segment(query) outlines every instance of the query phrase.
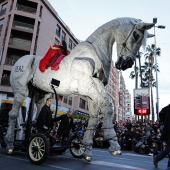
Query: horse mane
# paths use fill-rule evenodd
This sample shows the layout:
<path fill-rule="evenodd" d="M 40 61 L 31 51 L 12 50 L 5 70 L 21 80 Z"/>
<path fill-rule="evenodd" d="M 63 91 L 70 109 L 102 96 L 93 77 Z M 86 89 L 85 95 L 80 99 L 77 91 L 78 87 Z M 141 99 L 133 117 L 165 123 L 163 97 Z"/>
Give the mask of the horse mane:
<path fill-rule="evenodd" d="M 86 41 L 91 42 L 93 42 L 94 38 L 96 37 L 106 30 L 107 30 L 112 27 L 114 26 L 112 25 L 119 26 L 117 25 L 131 24 L 135 25 L 141 23 L 142 21 L 143 20 L 127 17 L 121 17 L 123 18 L 118 18 L 110 21 L 104 24 L 94 31 L 86 40 Z M 148 32 L 146 31 L 144 31 L 144 37 L 142 41 L 142 45 L 145 52 L 146 43 Z"/>
<path fill-rule="evenodd" d="M 116 20 L 118 20 L 120 25 L 122 25 L 130 23 L 134 25 L 139 24 L 137 23 L 141 23 L 142 20 L 133 18 L 125 17 L 121 18 L 117 18 Z"/>

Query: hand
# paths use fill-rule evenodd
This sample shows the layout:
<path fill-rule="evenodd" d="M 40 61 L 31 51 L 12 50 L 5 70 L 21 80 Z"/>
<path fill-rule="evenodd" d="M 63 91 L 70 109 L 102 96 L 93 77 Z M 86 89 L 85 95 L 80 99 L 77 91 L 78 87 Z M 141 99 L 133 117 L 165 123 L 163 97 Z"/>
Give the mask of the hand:
<path fill-rule="evenodd" d="M 167 142 L 165 141 L 163 141 L 163 146 L 166 146 L 167 144 Z"/>
<path fill-rule="evenodd" d="M 54 47 L 51 42 L 51 39 L 50 41 L 50 45 L 51 49 L 55 50 L 59 50 L 61 48 Z"/>
<path fill-rule="evenodd" d="M 43 128 L 47 130 L 48 128 L 48 127 L 44 125 Z"/>

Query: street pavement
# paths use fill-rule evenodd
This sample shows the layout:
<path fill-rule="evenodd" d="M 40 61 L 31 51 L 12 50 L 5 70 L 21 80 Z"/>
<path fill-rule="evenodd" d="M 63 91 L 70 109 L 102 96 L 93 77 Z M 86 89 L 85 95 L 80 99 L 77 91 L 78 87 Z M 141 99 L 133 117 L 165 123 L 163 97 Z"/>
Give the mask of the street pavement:
<path fill-rule="evenodd" d="M 35 165 L 31 164 L 26 153 L 21 152 L 17 152 L 13 155 L 11 156 L 7 155 L 4 149 L 0 148 L 0 170 L 57 170 L 55 169 L 62 170 L 87 170 L 85 169 L 92 170 L 156 170 L 153 165 L 153 160 L 152 156 L 145 155 L 141 155 L 134 152 L 127 151 L 123 151 L 121 156 L 114 156 L 109 153 L 106 149 L 94 148 L 93 151 L 93 160 L 90 164 L 83 159 L 79 159 L 73 158 L 69 152 L 69 149 L 65 154 L 58 156 L 50 156 L 46 162 L 44 164 L 40 165 Z M 165 159 L 159 162 L 157 170 L 165 170 L 167 165 L 168 160 L 166 157 Z"/>

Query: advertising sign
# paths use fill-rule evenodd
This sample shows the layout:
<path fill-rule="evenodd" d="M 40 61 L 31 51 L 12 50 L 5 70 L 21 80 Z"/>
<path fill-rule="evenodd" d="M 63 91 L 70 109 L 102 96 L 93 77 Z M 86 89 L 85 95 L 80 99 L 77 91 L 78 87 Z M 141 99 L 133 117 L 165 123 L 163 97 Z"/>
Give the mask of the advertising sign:
<path fill-rule="evenodd" d="M 134 114 L 139 115 L 149 115 L 150 113 L 150 97 L 149 88 L 143 88 L 139 89 L 134 89 Z"/>

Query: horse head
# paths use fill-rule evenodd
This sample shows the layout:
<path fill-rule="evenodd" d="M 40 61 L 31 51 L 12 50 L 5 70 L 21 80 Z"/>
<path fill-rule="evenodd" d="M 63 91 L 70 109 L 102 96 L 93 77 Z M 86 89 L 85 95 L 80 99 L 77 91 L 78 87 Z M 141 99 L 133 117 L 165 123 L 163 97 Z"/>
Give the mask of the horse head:
<path fill-rule="evenodd" d="M 154 25 L 154 23 L 137 23 L 135 24 L 125 24 L 119 25 L 119 26 L 116 31 L 117 33 L 115 38 L 117 45 L 117 53 L 118 59 L 115 64 L 116 68 L 123 71 L 127 69 L 132 67 L 134 63 L 135 58 L 138 51 L 141 46 L 146 40 L 146 38 L 149 38 L 155 36 L 150 34 L 145 30 L 147 30 L 153 27 Z"/>

